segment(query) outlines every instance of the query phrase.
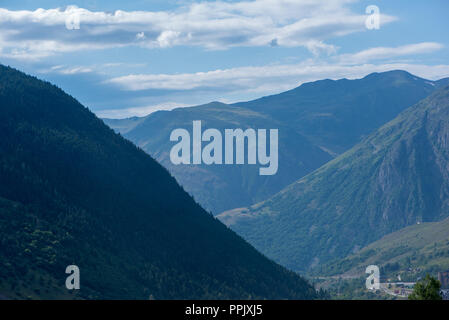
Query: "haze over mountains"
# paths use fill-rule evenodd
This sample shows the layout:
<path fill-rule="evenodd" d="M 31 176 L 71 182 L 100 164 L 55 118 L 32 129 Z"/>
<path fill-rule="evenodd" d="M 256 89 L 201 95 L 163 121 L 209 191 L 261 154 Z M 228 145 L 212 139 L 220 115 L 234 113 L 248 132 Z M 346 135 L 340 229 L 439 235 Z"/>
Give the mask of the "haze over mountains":
<path fill-rule="evenodd" d="M 315 170 L 336 156 L 347 150 L 371 132 L 446 83 L 448 79 L 437 81 L 431 81 L 420 78 L 403 71 L 392 71 L 383 73 L 376 73 L 357 80 L 323 80 L 304 84 L 297 88 L 283 93 L 251 101 L 228 105 L 216 102 L 201 106 L 176 109 L 172 111 L 160 111 L 143 118 L 118 119 L 103 119 L 106 123 L 142 148 L 168 169 L 181 185 L 205 208 L 215 214 L 231 209 L 250 205 L 268 198 L 296 180 Z M 193 120 L 201 120 L 204 128 L 230 129 L 245 128 L 279 129 L 279 170 L 275 176 L 260 176 L 256 165 L 225 166 L 209 165 L 174 165 L 170 162 L 169 153 L 173 144 L 169 139 L 171 131 L 177 128 L 184 128 L 191 132 Z"/>
<path fill-rule="evenodd" d="M 317 297 L 314 288 L 300 277 L 269 260 L 204 210 L 183 190 L 163 167 L 141 150 L 115 133 L 78 102 L 53 85 L 0 65 L 0 131 L 2 135 L 0 144 L 0 296 L 10 298 L 81 298 L 164 299 L 227 298 L 308 299 Z M 81 290 L 71 293 L 64 286 L 66 265 L 77 264 L 81 273 Z"/>
<path fill-rule="evenodd" d="M 220 218 L 264 253 L 278 262 L 295 270 L 307 270 L 332 259 L 348 255 L 389 233 L 417 223 L 439 221 L 449 216 L 449 86 L 445 86 L 417 104 L 409 108 L 367 137 L 360 143 L 329 163 L 287 187 L 269 199 L 248 208 L 223 213 Z"/>

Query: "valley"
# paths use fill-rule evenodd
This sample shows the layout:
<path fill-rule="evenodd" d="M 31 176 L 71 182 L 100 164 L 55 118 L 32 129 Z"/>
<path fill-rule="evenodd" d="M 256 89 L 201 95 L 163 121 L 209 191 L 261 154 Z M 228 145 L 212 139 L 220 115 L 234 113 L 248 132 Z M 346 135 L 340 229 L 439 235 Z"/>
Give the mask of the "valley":
<path fill-rule="evenodd" d="M 448 140 L 449 124 L 449 88 L 445 87 L 408 109 L 377 130 L 351 149 L 312 173 L 297 181 L 267 200 L 251 206 L 221 214 L 219 218 L 269 257 L 293 270 L 306 272 L 337 258 L 342 258 L 358 251 L 362 248 L 388 234 L 414 224 L 444 220 L 449 213 Z"/>
<path fill-rule="evenodd" d="M 404 71 L 398 70 L 371 74 L 361 79 L 322 80 L 304 84 L 292 90 L 250 101 L 232 104 L 214 102 L 204 105 L 167 111 L 158 111 L 145 117 L 124 119 L 103 119 L 109 126 L 140 147 L 168 169 L 181 185 L 206 209 L 216 215 L 228 210 L 251 205 L 269 198 L 290 184 L 312 172 L 352 147 L 380 126 L 391 120 L 408 107 L 416 103 L 446 83 L 447 79 L 431 81 L 417 77 Z M 192 135 L 192 121 L 201 120 L 205 129 L 214 128 L 223 131 L 227 129 L 273 128 L 279 131 L 279 168 L 275 175 L 267 176 L 260 176 L 257 167 L 253 165 L 227 166 L 190 165 L 176 166 L 171 163 L 169 155 L 172 146 L 169 139 L 171 132 L 178 128 L 190 128 L 188 134 Z"/>

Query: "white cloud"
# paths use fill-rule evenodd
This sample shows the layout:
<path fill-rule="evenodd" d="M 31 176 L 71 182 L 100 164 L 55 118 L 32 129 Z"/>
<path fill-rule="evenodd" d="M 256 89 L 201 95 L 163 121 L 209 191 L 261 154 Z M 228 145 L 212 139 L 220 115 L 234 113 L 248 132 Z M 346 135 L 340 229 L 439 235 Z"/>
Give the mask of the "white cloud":
<path fill-rule="evenodd" d="M 408 63 L 391 63 L 373 64 L 369 61 L 379 59 L 405 56 L 413 54 L 430 52 L 440 49 L 442 45 L 435 43 L 420 43 L 394 48 L 373 48 L 350 55 L 335 56 L 335 63 L 327 63 L 310 59 L 300 63 L 251 67 L 243 67 L 213 70 L 206 72 L 175 74 L 134 74 L 112 78 L 106 82 L 120 86 L 123 90 L 136 91 L 153 89 L 166 90 L 181 90 L 181 91 L 214 89 L 228 92 L 249 92 L 266 94 L 289 89 L 301 83 L 326 78 L 338 79 L 343 77 L 350 78 L 357 78 L 372 72 L 379 72 L 397 69 L 407 70 L 425 78 L 434 79 L 449 76 L 449 67 L 445 65 L 437 66 L 431 66 Z"/>
<path fill-rule="evenodd" d="M 91 73 L 102 74 L 106 75 L 105 69 L 111 69 L 120 67 L 128 69 L 135 68 L 141 68 L 147 65 L 143 63 L 133 63 L 113 62 L 108 63 L 98 64 L 93 65 L 81 66 L 55 65 L 49 68 L 38 69 L 37 72 L 41 74 L 56 74 L 69 75 L 87 73 Z"/>
<path fill-rule="evenodd" d="M 58 73 L 66 75 L 80 74 L 85 73 L 90 73 L 94 71 L 94 70 L 88 67 L 78 66 L 80 67 L 64 67 L 56 68 L 54 67 L 53 66 L 52 71 L 56 71 Z"/>
<path fill-rule="evenodd" d="M 19 59 L 41 59 L 55 54 L 80 50 L 89 50 L 136 45 L 149 48 L 183 45 L 198 46 L 209 49 L 224 49 L 237 46 L 268 46 L 276 38 L 276 45 L 289 47 L 304 46 L 316 55 L 322 52 L 329 54 L 335 52 L 336 48 L 323 41 L 354 32 L 364 31 L 365 12 L 352 12 L 347 5 L 355 0 L 257 0 L 253 1 L 227 2 L 221 1 L 193 3 L 171 11 L 150 12 L 146 11 L 134 11 L 130 12 L 118 10 L 113 13 L 91 11 L 86 9 L 70 6 L 65 9 L 45 9 L 13 11 L 0 8 L 0 56 Z M 80 29 L 70 30 L 66 29 L 66 22 L 75 16 L 79 17 Z M 382 16 L 383 24 L 393 21 L 394 17 Z"/>
<path fill-rule="evenodd" d="M 101 118 L 111 118 L 116 119 L 133 117 L 134 116 L 138 116 L 140 117 L 148 115 L 154 112 L 164 110 L 168 111 L 176 108 L 187 107 L 188 105 L 180 103 L 170 102 L 163 103 L 149 106 L 126 108 L 122 109 L 109 109 L 97 111 L 96 115 Z"/>
<path fill-rule="evenodd" d="M 164 31 L 158 36 L 157 41 L 158 44 L 161 48 L 170 47 L 181 41 L 181 33 L 177 31 L 167 30 L 165 31 Z"/>
<path fill-rule="evenodd" d="M 336 54 L 337 50 L 336 46 L 326 44 L 321 41 L 312 40 L 306 43 L 305 44 L 306 48 L 315 56 L 319 56 L 322 53 L 326 53 L 327 55 Z"/>
<path fill-rule="evenodd" d="M 358 64 L 363 63 L 374 60 L 389 59 L 398 57 L 402 57 L 412 55 L 430 53 L 441 49 L 444 47 L 442 44 L 433 42 L 424 42 L 422 43 L 412 44 L 396 47 L 379 47 L 367 49 L 354 54 L 349 54 L 341 55 L 340 58 L 341 62 Z"/>
<path fill-rule="evenodd" d="M 145 33 L 144 32 L 140 32 L 136 34 L 136 39 L 141 40 L 146 38 L 145 35 Z"/>

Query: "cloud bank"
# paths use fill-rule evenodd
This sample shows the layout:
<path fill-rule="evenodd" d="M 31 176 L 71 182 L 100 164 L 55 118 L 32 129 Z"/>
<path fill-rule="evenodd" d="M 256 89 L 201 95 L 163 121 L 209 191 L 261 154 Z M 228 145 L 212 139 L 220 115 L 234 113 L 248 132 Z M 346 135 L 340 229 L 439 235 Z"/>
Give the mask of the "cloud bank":
<path fill-rule="evenodd" d="M 365 30 L 365 16 L 363 12 L 353 13 L 348 6 L 355 0 L 330 0 L 326 1 L 306 0 L 255 0 L 257 1 L 227 2 L 222 1 L 193 3 L 171 11 L 124 11 L 118 10 L 112 13 L 98 11 L 96 12 L 74 6 L 65 8 L 12 11 L 0 8 L 0 56 L 16 59 L 40 59 L 60 53 L 130 46 L 138 46 L 146 48 L 163 48 L 177 46 L 196 46 L 211 50 L 221 50 L 241 46 L 267 46 L 272 45 L 290 47 L 303 46 L 316 55 L 323 53 L 328 54 L 335 53 L 336 49 L 325 40 Z M 385 15 L 381 17 L 383 25 L 394 21 L 395 17 Z M 67 25 L 75 27 L 68 30 Z M 79 22 L 79 27 L 74 25 Z"/>
<path fill-rule="evenodd" d="M 295 64 L 282 64 L 254 67 L 241 67 L 203 72 L 176 74 L 134 74 L 112 78 L 106 82 L 120 86 L 123 90 L 136 91 L 155 89 L 166 90 L 180 90 L 185 91 L 197 89 L 227 88 L 228 91 L 264 92 L 268 91 L 289 89 L 298 84 L 324 78 L 357 78 L 372 72 L 379 72 L 396 69 L 403 69 L 428 79 L 438 79 L 449 75 L 449 67 L 445 65 L 429 66 L 420 64 L 400 63 L 385 63 L 375 64 L 371 61 L 401 57 L 417 54 L 431 53 L 444 47 L 438 43 L 426 42 L 396 47 L 383 47 L 367 49 L 353 54 L 346 54 L 334 57 L 333 61 L 328 62 L 316 61 L 311 59 Z"/>

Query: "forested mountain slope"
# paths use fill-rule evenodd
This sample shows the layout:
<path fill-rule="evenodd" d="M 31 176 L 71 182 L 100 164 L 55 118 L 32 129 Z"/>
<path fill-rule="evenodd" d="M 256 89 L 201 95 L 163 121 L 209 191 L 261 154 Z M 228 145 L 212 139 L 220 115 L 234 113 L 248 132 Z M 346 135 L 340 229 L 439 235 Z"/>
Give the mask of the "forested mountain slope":
<path fill-rule="evenodd" d="M 56 87 L 8 67 L 0 66 L 0 295 L 9 298 L 95 298 L 154 299 L 251 298 L 306 299 L 315 297 L 315 291 L 306 281 L 269 260 L 201 208 L 176 182 L 164 168 L 144 152 L 114 132 L 85 107 Z M 66 265 L 77 264 L 81 273 L 81 290 L 71 293 L 64 286 Z"/>

